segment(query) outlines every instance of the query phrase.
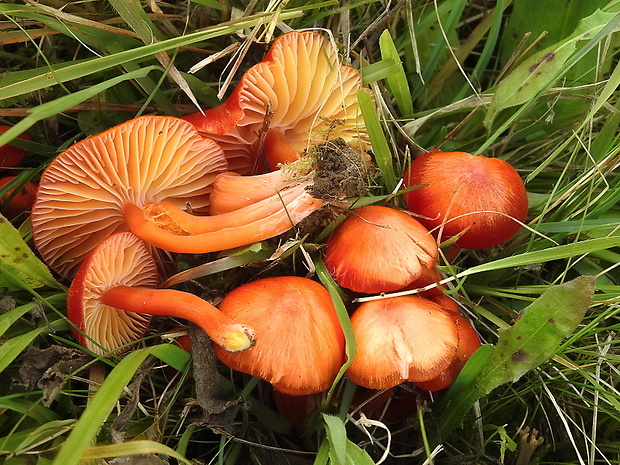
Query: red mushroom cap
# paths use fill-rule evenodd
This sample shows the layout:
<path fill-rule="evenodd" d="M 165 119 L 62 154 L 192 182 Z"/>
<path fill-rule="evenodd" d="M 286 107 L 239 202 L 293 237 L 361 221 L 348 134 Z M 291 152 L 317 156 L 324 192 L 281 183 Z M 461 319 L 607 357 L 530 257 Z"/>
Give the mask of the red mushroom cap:
<path fill-rule="evenodd" d="M 358 352 L 347 372 L 349 379 L 362 386 L 373 389 L 386 389 L 407 381 L 418 382 L 427 381 L 436 377 L 450 365 L 454 359 L 458 344 L 458 332 L 454 319 L 438 305 L 426 299 L 415 296 L 403 296 L 369 301 L 361 304 L 351 317 L 351 322 Z"/>
<path fill-rule="evenodd" d="M 196 113 L 185 117 L 204 135 L 217 140 L 223 148 L 231 170 L 244 174 L 250 174 L 260 150 L 259 141 L 267 117 L 269 126 L 265 142 L 265 157 L 270 169 L 275 169 L 278 163 L 294 161 L 297 155 L 314 143 L 331 139 L 342 138 L 353 147 L 365 152 L 369 145 L 369 140 L 357 103 L 357 92 L 362 88 L 359 72 L 351 67 L 340 65 L 337 51 L 320 33 L 292 31 L 276 39 L 262 61 L 248 70 L 225 103 L 203 113 Z"/>
<path fill-rule="evenodd" d="M 415 219 L 406 213 L 392 208 L 380 206 L 367 206 L 353 210 L 344 222 L 340 224 L 326 241 L 324 260 L 328 270 L 339 285 L 356 292 L 367 293 L 389 292 L 401 289 L 420 277 L 424 272 L 424 268 L 431 268 L 435 266 L 438 254 L 436 242 L 432 235 Z"/>
<path fill-rule="evenodd" d="M 505 161 L 480 155 L 475 156 L 464 152 L 444 152 L 433 150 L 418 157 L 407 170 L 404 177 L 405 185 L 411 187 L 418 185 L 423 186 L 403 194 L 408 209 L 420 216 L 420 222 L 444 239 L 455 237 L 462 233 L 455 243 L 460 247 L 474 249 L 481 249 L 496 246 L 512 238 L 521 228 L 521 224 L 526 220 L 528 205 L 527 195 L 523 182 L 515 169 Z"/>
<path fill-rule="evenodd" d="M 27 153 L 26 151 L 18 147 L 8 144 L 0 145 L 0 171 L 6 171 L 3 169 L 7 168 L 18 167 Z M 28 141 L 32 140 L 30 136 L 26 133 L 21 133 L 17 138 Z M 4 133 L 11 129 L 11 126 L 4 125 L 0 125 L 0 133 Z"/>
<path fill-rule="evenodd" d="M 329 388 L 334 380 L 344 360 L 344 336 L 328 291 L 318 283 L 306 278 L 291 276 L 283 276 L 257 280 L 241 286 L 229 293 L 220 304 L 219 309 L 236 321 L 254 328 L 256 337 L 256 345 L 247 351 L 233 354 L 214 346 L 216 354 L 221 361 L 232 369 L 253 375 L 271 383 L 276 390 L 291 395 L 303 395 L 316 393 Z"/>
<path fill-rule="evenodd" d="M 3 195 L 0 201 L 5 215 L 7 218 L 12 219 L 31 208 L 36 198 L 38 184 L 33 181 L 27 181 L 16 191 L 15 187 Z M 16 179 L 16 176 L 7 176 L 0 179 L 0 190 L 3 189 Z"/>

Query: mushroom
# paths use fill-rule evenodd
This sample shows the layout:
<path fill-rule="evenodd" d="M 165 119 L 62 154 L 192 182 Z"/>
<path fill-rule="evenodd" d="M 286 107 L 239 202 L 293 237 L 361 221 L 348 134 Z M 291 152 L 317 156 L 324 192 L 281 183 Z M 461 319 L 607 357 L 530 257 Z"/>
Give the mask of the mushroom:
<path fill-rule="evenodd" d="M 184 118 L 194 124 L 201 134 L 214 139 L 222 146 L 231 170 L 243 174 L 251 174 L 262 149 L 267 167 L 273 171 L 279 164 L 296 160 L 299 154 L 315 143 L 338 138 L 342 138 L 351 146 L 363 153 L 369 148 L 369 140 L 357 102 L 357 94 L 362 88 L 358 70 L 340 64 L 337 51 L 322 35 L 314 32 L 291 31 L 276 39 L 262 61 L 249 69 L 226 101 L 220 105 L 204 112 L 189 115 Z"/>
<path fill-rule="evenodd" d="M 351 211 L 348 216 L 333 232 L 326 241 L 324 259 L 327 269 L 339 285 L 355 292 L 368 293 L 391 292 L 405 287 L 426 273 L 424 268 L 433 268 L 437 262 L 438 251 L 435 239 L 418 221 L 405 212 L 384 206 L 366 206 Z"/>
<path fill-rule="evenodd" d="M 456 313 L 451 308 L 442 307 L 448 311 L 456 323 L 459 339 L 457 350 L 453 361 L 446 369 L 433 379 L 428 381 L 414 383 L 421 388 L 430 391 L 437 391 L 449 387 L 467 361 L 481 345 L 479 337 L 477 333 L 470 323 L 463 317 Z M 434 300 L 435 301 L 441 305 L 441 303 Z"/>
<path fill-rule="evenodd" d="M 23 159 L 27 154 L 26 150 L 10 144 L 0 145 L 0 172 L 5 171 L 6 168 L 12 168 L 20 166 Z M 21 133 L 17 138 L 28 141 L 32 140 L 30 136 L 26 133 Z M 0 125 L 0 135 L 6 132 L 12 127 L 7 125 Z"/>
<path fill-rule="evenodd" d="M 35 245 L 48 265 L 65 277 L 72 276 L 84 257 L 103 239 L 116 232 L 131 230 L 153 246 L 178 253 L 205 253 L 246 245 L 281 234 L 306 216 L 322 206 L 323 202 L 312 197 L 306 190 L 310 182 L 301 183 L 236 212 L 224 215 L 198 216 L 185 212 L 182 208 L 189 204 L 193 212 L 205 211 L 208 206 L 208 196 L 215 176 L 226 170 L 226 163 L 221 150 L 215 142 L 201 137 L 190 123 L 177 118 L 156 116 L 145 116 L 134 119 L 77 143 L 59 155 L 46 169 L 41 178 L 38 196 L 32 211 L 32 220 Z"/>
<path fill-rule="evenodd" d="M 157 289 L 158 275 L 156 262 L 142 240 L 131 232 L 121 232 L 110 236 L 93 249 L 83 262 L 70 287 L 67 302 L 68 317 L 76 326 L 73 330 L 76 338 L 82 346 L 99 355 L 121 351 L 144 335 L 149 325 L 152 315 L 168 315 L 192 321 L 199 326 L 224 350 L 237 351 L 248 349 L 253 343 L 253 332 L 251 328 L 237 323 L 209 303 L 190 293 L 171 289 Z"/>
<path fill-rule="evenodd" d="M 7 176 L 0 179 L 0 192 L 6 188 L 7 192 L 3 194 L 0 200 L 4 214 L 7 218 L 12 219 L 31 208 L 35 200 L 38 186 L 36 182 L 30 180 L 23 183 L 15 182 L 17 176 Z"/>
<path fill-rule="evenodd" d="M 48 265 L 64 277 L 72 277 L 83 259 L 102 240 L 116 232 L 129 230 L 123 210 L 130 204 L 142 209 L 150 204 L 164 200 L 181 208 L 190 203 L 193 211 L 207 211 L 208 197 L 214 177 L 228 168 L 221 150 L 215 142 L 201 137 L 189 123 L 177 118 L 158 116 L 142 116 L 128 121 L 74 144 L 55 158 L 42 174 L 38 195 L 31 214 L 35 245 Z"/>
<path fill-rule="evenodd" d="M 408 295 L 399 297 L 385 298 L 365 302 L 356 309 L 351 318 L 352 326 L 357 348 L 357 353 L 346 375 L 357 384 L 370 389 L 387 389 L 407 381 L 415 383 L 432 380 L 449 367 L 456 355 L 458 343 L 458 329 L 452 316 L 435 303 L 420 297 Z"/>
<path fill-rule="evenodd" d="M 456 238 L 456 246 L 472 249 L 482 249 L 496 246 L 512 238 L 520 229 L 527 216 L 528 204 L 527 194 L 523 182 L 515 169 L 505 161 L 480 155 L 475 156 L 464 152 L 442 152 L 438 150 L 433 150 L 419 156 L 406 171 L 404 176 L 405 186 L 422 186 L 403 195 L 408 209 L 418 215 L 420 222 L 430 229 L 434 229 L 441 238 Z"/>
<path fill-rule="evenodd" d="M 249 350 L 234 354 L 214 345 L 215 353 L 224 364 L 233 369 L 266 380 L 282 393 L 297 396 L 317 393 L 330 388 L 344 360 L 344 335 L 328 291 L 318 283 L 307 278 L 292 276 L 280 276 L 253 281 L 235 289 L 226 296 L 219 306 L 221 311 L 236 321 L 254 328 L 256 335 L 256 344 Z"/>

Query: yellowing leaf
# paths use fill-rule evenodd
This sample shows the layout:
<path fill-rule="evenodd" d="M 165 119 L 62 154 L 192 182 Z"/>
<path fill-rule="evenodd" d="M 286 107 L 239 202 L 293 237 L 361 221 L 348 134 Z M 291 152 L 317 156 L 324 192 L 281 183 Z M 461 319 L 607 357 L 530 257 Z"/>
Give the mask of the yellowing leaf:
<path fill-rule="evenodd" d="M 28 246 L 23 240 L 20 234 L 6 218 L 0 215 L 0 286 L 12 290 L 32 288 L 38 288 L 43 286 L 47 286 L 59 289 L 61 286 L 54 278 L 47 267 L 35 256 Z"/>

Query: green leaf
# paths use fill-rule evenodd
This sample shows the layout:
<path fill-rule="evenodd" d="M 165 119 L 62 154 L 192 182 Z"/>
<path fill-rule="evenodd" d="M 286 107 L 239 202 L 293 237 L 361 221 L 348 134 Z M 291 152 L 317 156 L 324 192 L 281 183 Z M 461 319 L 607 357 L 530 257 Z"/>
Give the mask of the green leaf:
<path fill-rule="evenodd" d="M 559 73 L 565 69 L 564 64 L 576 49 L 576 42 L 568 42 L 554 45 L 537 53 L 525 61 L 498 84 L 484 121 L 485 126 L 489 131 L 498 113 L 507 108 L 528 102 L 548 87 L 559 77 Z"/>
<path fill-rule="evenodd" d="M 405 72 L 396 47 L 388 30 L 384 30 L 379 39 L 379 43 L 382 59 L 393 59 L 397 64 L 397 68 L 394 72 L 387 74 L 387 83 L 396 101 L 396 103 L 401 112 L 402 116 L 406 117 L 413 114 L 413 106 L 411 94 Z"/>
<path fill-rule="evenodd" d="M 4 287 L 10 290 L 22 289 L 26 287 L 35 288 L 41 287 L 46 285 L 57 289 L 61 288 L 60 284 L 55 280 L 49 270 L 33 253 L 23 240 L 20 234 L 10 222 L 0 214 L 0 287 Z"/>
<path fill-rule="evenodd" d="M 484 121 L 485 128 L 490 129 L 498 113 L 504 109 L 531 101 L 555 82 L 564 73 L 571 69 L 565 64 L 577 49 L 577 42 L 590 39 L 608 24 L 613 25 L 612 29 L 617 29 L 619 16 L 613 13 L 607 13 L 597 10 L 596 12 L 580 21 L 575 31 L 567 38 L 542 50 L 523 62 L 505 78 L 498 85 Z"/>
<path fill-rule="evenodd" d="M 326 436 L 330 444 L 329 455 L 331 464 L 336 465 L 345 465 L 347 461 L 347 440 L 346 430 L 343 422 L 339 417 L 323 414 L 322 416 L 325 424 Z"/>
<path fill-rule="evenodd" d="M 470 389 L 449 392 L 439 409 L 440 429 L 444 438 L 462 423 L 464 416 L 474 403 L 500 385 L 516 381 L 527 372 L 539 366 L 553 356 L 564 338 L 570 335 L 581 321 L 592 300 L 594 294 L 595 276 L 582 276 L 564 284 L 551 287 L 529 306 L 525 309 L 523 314 L 513 326 L 506 329 L 500 329 L 498 342 L 488 362 Z"/>
<path fill-rule="evenodd" d="M 354 443 L 347 439 L 346 449 L 347 453 L 347 465 L 374 465 L 375 463 L 372 459 L 367 452 L 362 449 Z"/>

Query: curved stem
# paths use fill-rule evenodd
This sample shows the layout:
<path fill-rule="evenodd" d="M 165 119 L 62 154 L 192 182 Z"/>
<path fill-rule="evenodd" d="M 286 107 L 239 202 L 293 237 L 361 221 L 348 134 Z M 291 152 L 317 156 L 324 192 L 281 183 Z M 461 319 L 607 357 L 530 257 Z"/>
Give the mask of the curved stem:
<path fill-rule="evenodd" d="M 227 172 L 219 174 L 215 179 L 213 185 L 213 190 L 210 195 L 210 209 L 211 215 L 217 215 L 240 209 L 266 199 L 291 186 L 294 182 L 290 173 L 284 173 L 281 169 L 264 174 L 251 176 L 241 176 L 233 172 Z"/>
<path fill-rule="evenodd" d="M 228 351 L 235 352 L 246 350 L 254 345 L 254 332 L 252 328 L 239 324 L 204 300 L 190 293 L 169 289 L 153 289 L 120 285 L 107 289 L 101 296 L 102 303 L 120 310 L 143 314 L 172 316 L 188 320 L 200 326 L 216 344 Z"/>
<path fill-rule="evenodd" d="M 209 217 L 195 217 L 164 203 L 160 204 L 170 219 L 174 220 L 162 227 L 146 215 L 143 209 L 134 204 L 126 204 L 123 209 L 127 223 L 132 232 L 151 245 L 171 252 L 182 253 L 208 253 L 247 245 L 279 235 L 287 231 L 309 215 L 323 206 L 324 202 L 315 198 L 305 190 L 305 185 L 299 185 L 287 190 L 280 195 L 275 195 L 256 204 L 231 212 Z"/>

